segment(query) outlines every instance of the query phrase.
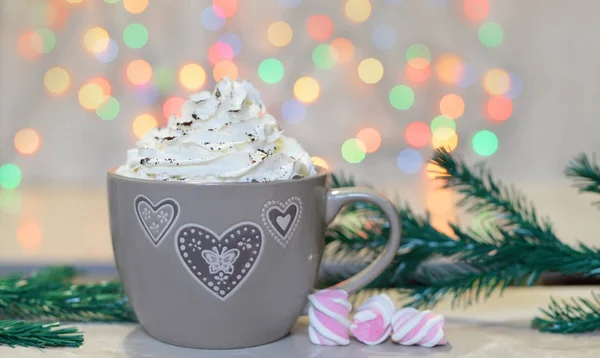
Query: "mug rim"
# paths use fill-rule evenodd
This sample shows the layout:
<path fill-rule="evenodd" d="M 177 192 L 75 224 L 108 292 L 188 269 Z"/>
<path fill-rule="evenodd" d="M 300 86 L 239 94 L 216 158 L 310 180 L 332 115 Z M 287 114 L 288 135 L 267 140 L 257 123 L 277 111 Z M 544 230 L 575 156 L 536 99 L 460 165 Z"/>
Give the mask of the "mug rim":
<path fill-rule="evenodd" d="M 134 178 L 118 174 L 116 172 L 117 167 L 110 169 L 107 173 L 108 178 L 116 179 L 122 181 L 129 181 L 135 183 L 143 183 L 161 185 L 170 185 L 174 186 L 179 185 L 189 186 L 191 185 L 204 187 L 227 186 L 242 186 L 257 187 L 273 185 L 283 185 L 295 183 L 301 183 L 313 180 L 317 180 L 327 176 L 330 174 L 329 170 L 319 166 L 314 166 L 317 170 L 317 175 L 306 177 L 300 179 L 280 180 L 265 182 L 254 183 L 250 182 L 191 182 L 167 180 L 163 181 L 146 179 Z"/>

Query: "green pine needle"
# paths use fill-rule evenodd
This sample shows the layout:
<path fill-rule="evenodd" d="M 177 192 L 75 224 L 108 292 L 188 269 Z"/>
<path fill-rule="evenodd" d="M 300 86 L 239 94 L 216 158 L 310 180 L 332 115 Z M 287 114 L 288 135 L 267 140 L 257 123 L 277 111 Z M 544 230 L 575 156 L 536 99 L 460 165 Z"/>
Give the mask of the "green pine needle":
<path fill-rule="evenodd" d="M 532 327 L 544 332 L 559 333 L 576 333 L 591 332 L 600 329 L 600 295 L 592 292 L 592 299 L 580 298 L 572 298 L 568 300 L 557 301 L 552 297 L 550 307 L 540 310 L 545 316 L 534 318 L 531 323 Z"/>
<path fill-rule="evenodd" d="M 581 154 L 571 161 L 565 171 L 566 175 L 574 180 L 574 186 L 581 192 L 600 194 L 600 168 L 596 162 L 595 156 L 590 160 L 586 154 Z M 596 202 L 595 204 L 600 207 L 600 202 Z"/>
<path fill-rule="evenodd" d="M 39 271 L 30 276 L 12 275 L 0 280 L 0 318 L 5 317 L 12 319 L 33 319 L 75 321 L 134 321 L 135 317 L 121 285 L 118 281 L 76 285 L 70 283 L 76 273 L 75 269 L 70 267 L 58 267 Z"/>
<path fill-rule="evenodd" d="M 408 206 L 399 206 L 398 213 L 403 225 L 403 235 L 400 248 L 392 264 L 374 281 L 370 284 L 368 288 L 397 288 L 407 295 L 409 305 L 422 308 L 434 306 L 443 298 L 451 297 L 453 306 L 460 305 L 467 306 L 487 298 L 496 291 L 500 293 L 507 287 L 513 285 L 534 285 L 541 274 L 551 272 L 600 276 L 600 251 L 581 244 L 577 247 L 572 247 L 561 242 L 555 235 L 548 220 L 540 220 L 533 205 L 514 188 L 505 186 L 480 165 L 474 170 L 445 151 L 436 151 L 433 162 L 445 170 L 442 179 L 445 187 L 457 191 L 465 197 L 459 204 L 474 212 L 489 211 L 484 229 L 477 232 L 462 229 L 455 225 L 451 225 L 455 237 L 448 237 L 431 226 L 428 215 L 421 217 L 413 213 Z M 380 210 L 367 203 L 356 203 L 342 210 L 340 221 L 327 230 L 327 242 L 337 244 L 336 249 L 342 253 L 360 252 L 366 250 L 376 253 L 385 245 L 389 226 Z M 334 186 L 354 186 L 355 180 L 335 175 L 332 180 Z M 326 277 L 324 282 L 331 283 L 339 282 L 349 277 L 352 271 L 338 277 Z M 424 265 L 429 260 L 443 259 L 447 262 L 442 269 L 434 269 L 441 264 Z"/>
<path fill-rule="evenodd" d="M 473 170 L 460 160 L 453 157 L 449 152 L 442 148 L 435 151 L 432 162 L 440 167 L 444 172 L 438 176 L 444 181 L 444 188 L 452 189 L 463 195 L 463 199 L 457 204 L 466 208 L 469 212 L 483 214 L 485 219 L 492 220 L 506 231 L 512 231 L 516 234 L 537 240 L 549 242 L 558 240 L 548 219 L 540 219 L 531 203 L 520 193 L 514 187 L 505 185 L 500 181 L 495 180 L 490 171 L 485 168 L 483 164 L 477 164 Z"/>
<path fill-rule="evenodd" d="M 80 347 L 84 339 L 82 333 L 77 328 L 71 327 L 62 328 L 60 323 L 47 323 L 16 321 L 0 321 L 0 345 L 5 345 L 13 348 L 17 346 L 42 348 L 55 347 Z"/>

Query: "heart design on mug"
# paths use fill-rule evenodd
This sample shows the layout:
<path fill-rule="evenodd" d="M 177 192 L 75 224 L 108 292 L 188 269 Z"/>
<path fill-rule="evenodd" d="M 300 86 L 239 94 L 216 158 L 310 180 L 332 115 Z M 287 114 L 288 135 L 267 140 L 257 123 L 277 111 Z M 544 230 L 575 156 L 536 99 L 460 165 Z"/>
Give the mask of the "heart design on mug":
<path fill-rule="evenodd" d="M 177 219 L 180 211 L 179 209 L 179 205 L 175 200 L 168 198 L 161 201 L 156 205 L 149 199 L 142 195 L 138 195 L 134 201 L 134 207 L 140 224 L 146 235 L 156 247 L 162 239 L 166 235 Z"/>
<path fill-rule="evenodd" d="M 184 264 L 192 275 L 210 292 L 221 300 L 225 300 L 238 289 L 252 272 L 262 252 L 263 240 L 263 235 L 261 227 L 251 222 L 242 222 L 232 226 L 219 236 L 207 227 L 196 224 L 188 224 L 181 227 L 176 234 L 176 247 Z"/>
<path fill-rule="evenodd" d="M 302 213 L 302 206 L 300 198 L 296 197 L 292 197 L 283 203 L 275 200 L 269 201 L 263 206 L 262 215 L 262 220 L 264 225 L 279 244 L 285 248 L 289 242 L 300 220 Z"/>

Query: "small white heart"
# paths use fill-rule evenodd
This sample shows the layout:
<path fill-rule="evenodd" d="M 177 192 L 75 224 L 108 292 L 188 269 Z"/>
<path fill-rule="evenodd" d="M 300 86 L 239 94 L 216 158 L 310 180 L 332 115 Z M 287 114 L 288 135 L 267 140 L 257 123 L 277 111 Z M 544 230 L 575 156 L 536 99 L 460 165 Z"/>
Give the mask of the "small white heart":
<path fill-rule="evenodd" d="M 170 230 L 177 219 L 179 214 L 179 204 L 174 200 L 170 198 L 165 199 L 156 204 L 146 197 L 142 195 L 138 195 L 134 201 L 134 206 L 139 222 L 147 237 L 151 240 L 154 245 L 158 245 L 161 240 Z"/>
<path fill-rule="evenodd" d="M 287 230 L 287 228 L 291 220 L 291 216 L 292 215 L 288 214 L 284 217 L 280 217 L 282 216 L 277 217 L 276 220 L 277 223 L 283 231 Z"/>

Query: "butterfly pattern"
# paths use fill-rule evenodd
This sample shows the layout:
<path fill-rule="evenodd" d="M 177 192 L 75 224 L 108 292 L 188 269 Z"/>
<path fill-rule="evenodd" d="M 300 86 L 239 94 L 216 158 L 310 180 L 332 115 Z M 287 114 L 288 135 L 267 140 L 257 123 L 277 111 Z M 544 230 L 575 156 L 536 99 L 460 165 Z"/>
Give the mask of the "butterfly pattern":
<path fill-rule="evenodd" d="M 233 265 L 239 256 L 241 251 L 234 249 L 227 250 L 224 246 L 220 254 L 215 246 L 210 250 L 204 250 L 201 254 L 204 259 L 209 265 L 209 272 L 213 274 L 221 272 L 221 271 L 228 274 L 232 274 L 234 270 L 234 266 Z"/>
<path fill-rule="evenodd" d="M 196 224 L 187 224 L 178 229 L 176 236 L 176 245 L 179 256 L 188 271 L 204 288 L 223 301 L 230 297 L 235 291 L 239 289 L 254 269 L 259 260 L 263 244 L 263 233 L 260 226 L 251 222 L 242 222 L 232 226 L 220 235 L 215 234 L 212 230 L 204 226 Z"/>

